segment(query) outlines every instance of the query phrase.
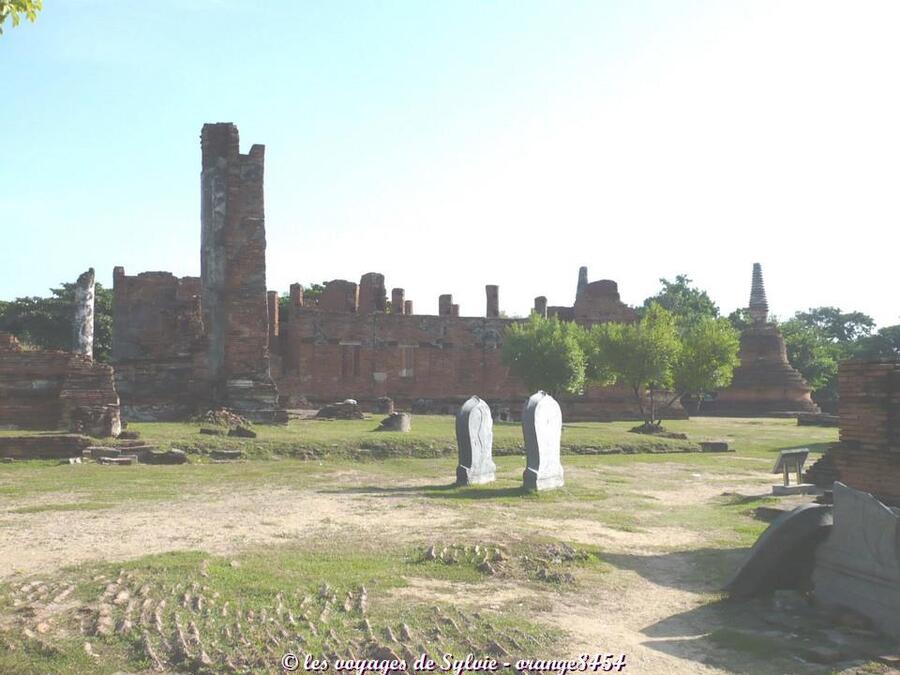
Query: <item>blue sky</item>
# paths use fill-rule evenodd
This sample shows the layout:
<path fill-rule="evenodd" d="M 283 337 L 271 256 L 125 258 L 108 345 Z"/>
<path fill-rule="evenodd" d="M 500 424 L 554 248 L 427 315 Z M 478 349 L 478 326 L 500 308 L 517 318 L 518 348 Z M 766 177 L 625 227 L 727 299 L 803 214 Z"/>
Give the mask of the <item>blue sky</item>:
<path fill-rule="evenodd" d="M 499 283 L 501 308 L 511 314 L 526 314 L 535 295 L 547 295 L 551 304 L 571 304 L 579 265 L 589 266 L 591 279 L 615 278 L 625 301 L 636 305 L 658 288 L 658 277 L 687 273 L 728 312 L 748 301 L 752 262 L 762 262 L 771 306 L 780 316 L 823 303 L 869 312 L 883 325 L 900 322 L 900 303 L 887 271 L 895 269 L 900 211 L 900 97 L 896 85 L 900 8 L 893 2 L 751 1 L 745 2 L 332 2 L 204 0 L 47 0 L 36 24 L 6 29 L 0 40 L 0 299 L 40 293 L 94 265 L 101 283 L 110 284 L 113 265 L 124 265 L 128 273 L 167 269 L 179 275 L 199 274 L 199 130 L 205 121 L 233 121 L 240 127 L 243 150 L 265 143 L 269 288 L 382 271 L 389 286 L 404 286 L 418 313 L 436 313 L 438 294 L 450 291 L 466 316 L 484 313 L 484 284 Z"/>

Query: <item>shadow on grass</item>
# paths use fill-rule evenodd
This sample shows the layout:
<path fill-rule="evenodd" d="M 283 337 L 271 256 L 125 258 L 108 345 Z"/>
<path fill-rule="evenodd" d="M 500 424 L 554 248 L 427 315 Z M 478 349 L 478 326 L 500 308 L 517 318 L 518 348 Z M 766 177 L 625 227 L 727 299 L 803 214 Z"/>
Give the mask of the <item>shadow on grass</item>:
<path fill-rule="evenodd" d="M 337 488 L 320 491 L 329 494 L 401 495 L 416 495 L 428 498 L 463 499 L 490 499 L 528 495 L 533 493 L 525 490 L 522 486 L 506 487 L 461 487 L 453 483 L 445 484 L 389 487 L 368 486 Z"/>
<path fill-rule="evenodd" d="M 755 495 L 744 495 L 737 493 L 726 492 L 721 495 L 723 506 L 738 506 L 753 503 L 772 498 L 771 492 L 766 492 Z"/>
<path fill-rule="evenodd" d="M 642 629 L 642 633 L 653 640 L 643 642 L 646 647 L 681 658 L 689 658 L 731 673 L 754 675 L 758 673 L 797 673 L 848 672 L 842 669 L 851 663 L 857 665 L 896 647 L 891 641 L 874 633 L 853 630 L 834 625 L 827 615 L 806 601 L 799 593 L 781 592 L 775 595 L 749 600 L 720 599 L 665 618 Z M 822 649 L 842 653 L 841 663 L 822 663 Z M 874 670 L 862 669 L 854 672 L 889 672 L 878 668 Z"/>
<path fill-rule="evenodd" d="M 734 571 L 736 571 L 749 550 L 743 547 L 730 549 L 704 548 L 651 555 L 601 553 L 601 558 L 606 562 L 620 569 L 632 571 L 654 584 L 696 593 L 709 593 L 719 591 Z"/>

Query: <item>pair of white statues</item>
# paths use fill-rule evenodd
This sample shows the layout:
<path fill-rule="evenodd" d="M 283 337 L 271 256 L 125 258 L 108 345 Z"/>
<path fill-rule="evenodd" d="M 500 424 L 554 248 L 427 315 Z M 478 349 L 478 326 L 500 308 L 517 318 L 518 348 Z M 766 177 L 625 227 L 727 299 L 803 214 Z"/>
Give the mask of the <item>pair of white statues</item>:
<path fill-rule="evenodd" d="M 560 449 L 562 418 L 560 407 L 554 398 L 541 390 L 531 396 L 524 405 L 522 416 L 522 427 L 526 450 L 526 468 L 523 475 L 523 487 L 528 490 L 545 490 L 563 486 L 563 471 L 560 461 Z M 483 484 L 494 480 L 496 467 L 492 458 L 492 418 L 489 405 L 474 395 L 464 403 L 457 415 L 456 432 L 459 455 L 459 464 L 457 468 L 457 485 Z"/>

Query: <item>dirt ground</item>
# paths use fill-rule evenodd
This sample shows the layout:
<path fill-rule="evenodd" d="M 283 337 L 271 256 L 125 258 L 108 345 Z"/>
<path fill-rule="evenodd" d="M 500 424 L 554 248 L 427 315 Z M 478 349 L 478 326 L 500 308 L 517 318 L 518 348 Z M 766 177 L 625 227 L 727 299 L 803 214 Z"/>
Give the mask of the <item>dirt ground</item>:
<path fill-rule="evenodd" d="M 539 605 L 538 620 L 566 631 L 570 635 L 569 654 L 611 652 L 627 654 L 628 671 L 652 673 L 753 672 L 746 667 L 722 668 L 704 663 L 709 646 L 697 646 L 698 637 L 716 629 L 715 616 L 697 617 L 691 613 L 708 603 L 716 588 L 710 583 L 690 581 L 696 574 L 691 556 L 674 554 L 703 546 L 703 533 L 686 527 L 645 525 L 633 532 L 609 526 L 587 517 L 557 518 L 526 514 L 502 506 L 481 508 L 477 524 L 464 509 L 422 498 L 416 487 L 425 482 L 412 480 L 393 491 L 371 493 L 357 488 L 367 483 L 365 474 L 350 471 L 331 477 L 329 486 L 297 490 L 252 486 L 229 492 L 209 489 L 168 502 L 134 503 L 96 511 L 9 513 L 29 504 L 4 498 L 0 505 L 4 539 L 15 544 L 0 547 L 0 579 L 49 574 L 65 566 L 99 559 L 124 560 L 166 551 L 198 549 L 225 556 L 258 545 L 320 541 L 338 535 L 417 544 L 457 538 L 512 539 L 546 531 L 572 543 L 600 546 L 604 557 L 629 561 L 612 568 L 602 584 L 573 594 L 545 591 L 493 580 L 481 585 L 477 594 L 462 593 L 452 582 L 415 580 L 396 595 L 456 604 L 475 604 L 488 609 L 521 605 L 524 611 Z M 737 475 L 712 485 L 692 476 L 666 490 L 649 490 L 646 495 L 680 507 L 700 505 L 727 491 L 759 494 L 760 479 Z M 647 630 L 665 623 L 665 636 L 655 637 Z M 51 499 L 67 502 L 72 496 L 54 495 Z M 46 506 L 47 496 L 32 501 Z M 654 484 L 652 472 L 643 479 Z"/>

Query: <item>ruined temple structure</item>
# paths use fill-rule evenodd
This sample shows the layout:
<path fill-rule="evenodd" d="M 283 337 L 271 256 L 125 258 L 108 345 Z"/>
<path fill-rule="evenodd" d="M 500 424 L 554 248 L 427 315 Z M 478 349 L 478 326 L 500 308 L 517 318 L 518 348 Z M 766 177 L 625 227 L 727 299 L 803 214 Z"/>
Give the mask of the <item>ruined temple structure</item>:
<path fill-rule="evenodd" d="M 715 400 L 703 404 L 703 414 L 729 416 L 755 416 L 782 415 L 800 412 L 819 412 L 819 407 L 811 400 L 811 389 L 800 374 L 789 364 L 784 340 L 777 326 L 767 321 L 768 310 L 760 263 L 754 263 L 749 311 L 752 324 L 742 331 L 740 338 L 740 364 L 734 371 L 731 385 L 719 393 Z"/>
<path fill-rule="evenodd" d="M 886 504 L 900 507 L 900 362 L 848 360 L 841 363 L 838 372 L 840 432 L 840 442 L 831 446 L 826 452 L 806 473 L 806 480 L 829 489 L 835 480 L 873 495 Z"/>
<path fill-rule="evenodd" d="M 167 272 L 148 272 L 128 277 L 120 266 L 114 269 L 113 363 L 127 416 L 133 419 L 177 419 L 206 406 L 222 405 L 258 421 L 279 421 L 284 415 L 277 407 L 278 393 L 269 371 L 269 317 L 266 288 L 264 203 L 263 196 L 264 145 L 252 145 L 248 154 L 240 154 L 237 126 L 229 123 L 204 124 L 201 135 L 202 162 L 201 181 L 201 276 L 177 278 Z"/>
<path fill-rule="evenodd" d="M 65 430 L 81 432 L 98 437 L 117 436 L 121 431 L 120 407 L 112 367 L 93 362 L 94 270 L 90 269 L 79 277 L 76 284 L 73 329 L 73 351 L 24 348 L 15 337 L 7 333 L 0 333 L 0 426 L 24 429 Z"/>
<path fill-rule="evenodd" d="M 280 367 L 272 371 L 285 406 L 290 407 L 305 401 L 320 404 L 352 397 L 368 407 L 381 397 L 390 397 L 399 406 L 422 411 L 454 412 L 475 392 L 495 409 L 517 414 L 530 391 L 502 365 L 500 349 L 506 327 L 520 319 L 500 318 L 500 288 L 495 285 L 486 285 L 484 316 L 461 316 L 451 294 L 440 295 L 438 315 L 416 315 L 402 288 L 392 288 L 389 311 L 384 276 L 368 272 L 356 283 L 345 280 L 330 281 L 316 302 L 305 301 L 298 284 L 291 285 L 290 304 L 284 308 L 272 343 L 273 361 Z M 536 311 L 587 325 L 605 321 L 633 321 L 637 315 L 620 300 L 615 282 L 606 280 L 587 283 L 587 268 L 582 268 L 574 306 L 546 308 L 546 298 Z M 629 391 L 618 387 L 589 387 L 583 396 L 565 397 L 561 402 L 567 419 L 638 419 L 640 412 Z M 684 417 L 684 411 L 677 406 L 671 416 Z"/>
<path fill-rule="evenodd" d="M 247 155 L 240 154 L 237 127 L 222 123 L 204 125 L 202 132 L 201 276 L 178 278 L 164 271 L 127 275 L 121 266 L 114 270 L 113 361 L 124 413 L 128 419 L 181 419 L 214 404 L 229 407 L 257 421 L 285 419 L 283 408 L 353 399 L 372 408 L 380 398 L 391 397 L 400 407 L 455 413 L 461 403 L 476 393 L 498 410 L 517 413 L 530 392 L 501 364 L 500 350 L 505 329 L 515 319 L 501 318 L 499 286 L 486 285 L 483 316 L 462 316 L 450 293 L 440 296 L 438 315 L 417 315 L 403 288 L 388 289 L 384 275 L 370 271 L 357 282 L 334 279 L 316 299 L 305 298 L 301 284 L 292 284 L 286 306 L 266 285 L 263 191 L 263 146 L 253 145 Z M 546 298 L 536 299 L 536 312 L 586 324 L 607 321 L 634 321 L 636 313 L 621 301 L 615 281 L 588 281 L 587 268 L 581 268 L 574 305 L 547 307 Z M 591 388 L 582 396 L 561 399 L 566 419 L 637 419 L 640 411 L 625 387 Z M 679 407 L 671 415 L 684 416 Z"/>

